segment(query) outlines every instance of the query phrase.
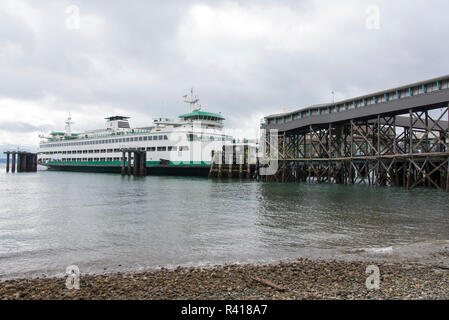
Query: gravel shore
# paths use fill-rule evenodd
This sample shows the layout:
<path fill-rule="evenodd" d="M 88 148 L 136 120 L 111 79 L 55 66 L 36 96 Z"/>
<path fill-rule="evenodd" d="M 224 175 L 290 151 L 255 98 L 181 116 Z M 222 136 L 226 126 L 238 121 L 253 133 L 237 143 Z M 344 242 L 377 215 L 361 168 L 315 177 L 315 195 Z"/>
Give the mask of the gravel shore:
<path fill-rule="evenodd" d="M 164 269 L 146 272 L 80 275 L 80 289 L 66 289 L 65 278 L 45 278 L 8 280 L 0 282 L 0 299 L 265 299 L 271 300 L 284 299 L 449 299 L 449 270 L 443 267 L 410 263 L 339 261 L 321 261 L 301 259 L 293 262 L 272 265 L 229 265 L 206 268 L 179 268 L 172 270 Z M 367 274 L 365 269 L 372 264 L 378 266 L 380 271 L 380 288 L 376 290 L 367 290 L 366 285 Z M 286 290 L 279 290 L 254 279 L 268 281 Z"/>

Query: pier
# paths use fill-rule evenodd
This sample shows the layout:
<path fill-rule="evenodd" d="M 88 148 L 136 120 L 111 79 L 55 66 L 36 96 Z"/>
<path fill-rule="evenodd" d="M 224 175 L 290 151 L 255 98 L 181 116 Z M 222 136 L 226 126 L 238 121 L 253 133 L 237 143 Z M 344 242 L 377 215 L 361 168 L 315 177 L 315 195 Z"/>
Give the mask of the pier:
<path fill-rule="evenodd" d="M 121 172 L 122 176 L 126 175 L 145 176 L 147 175 L 146 156 L 146 152 L 138 149 L 121 149 L 122 155 L 122 159 Z"/>
<path fill-rule="evenodd" d="M 16 151 L 7 151 L 3 153 L 6 154 L 6 172 L 9 173 L 11 169 L 11 173 L 20 172 L 37 172 L 37 154 L 28 152 Z"/>
<path fill-rule="evenodd" d="M 361 184 L 380 186 L 401 186 L 409 190 L 419 187 L 431 187 L 449 192 L 449 75 L 334 103 L 318 105 L 288 113 L 265 117 L 262 128 L 266 129 L 266 135 L 263 141 L 265 152 L 262 159 L 267 167 L 277 162 L 276 174 L 260 176 L 260 180 L 286 182 L 300 181 L 312 183 Z"/>

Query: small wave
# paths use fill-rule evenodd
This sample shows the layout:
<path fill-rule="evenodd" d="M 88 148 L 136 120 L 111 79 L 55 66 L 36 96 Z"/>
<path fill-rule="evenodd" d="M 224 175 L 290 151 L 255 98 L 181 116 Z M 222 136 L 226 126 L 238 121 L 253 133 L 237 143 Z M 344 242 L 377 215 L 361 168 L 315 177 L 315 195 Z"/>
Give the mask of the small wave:
<path fill-rule="evenodd" d="M 364 252 L 378 254 L 389 254 L 393 253 L 393 247 L 391 246 L 387 247 L 379 248 L 366 248 L 360 249 Z"/>
<path fill-rule="evenodd" d="M 449 245 L 449 240 L 430 240 L 426 241 L 422 241 L 405 244 L 389 246 L 387 247 L 379 247 L 359 248 L 343 251 L 346 253 L 359 254 L 357 253 L 380 254 L 390 254 L 409 255 L 413 253 L 418 254 L 422 254 L 436 252 L 448 247 L 446 246 Z"/>

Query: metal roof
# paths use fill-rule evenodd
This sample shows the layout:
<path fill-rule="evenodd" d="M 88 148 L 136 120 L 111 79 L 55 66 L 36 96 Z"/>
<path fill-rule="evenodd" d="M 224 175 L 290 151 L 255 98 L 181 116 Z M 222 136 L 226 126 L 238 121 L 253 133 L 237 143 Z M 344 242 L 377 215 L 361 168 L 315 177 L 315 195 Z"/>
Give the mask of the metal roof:
<path fill-rule="evenodd" d="M 178 118 L 187 118 L 197 116 L 204 116 L 213 117 L 221 120 L 225 120 L 225 118 L 220 114 L 213 113 L 197 110 L 193 111 L 193 112 L 178 116 L 180 117 Z"/>
<path fill-rule="evenodd" d="M 275 123 L 265 124 L 265 129 L 276 129 L 280 131 L 286 131 L 297 130 L 302 128 L 306 128 L 310 125 L 327 125 L 331 123 L 343 122 L 351 120 L 369 120 L 377 117 L 377 115 L 390 116 L 398 116 L 402 114 L 407 113 L 409 109 L 418 110 L 424 110 L 430 108 L 440 108 L 447 107 L 449 102 L 449 89 L 439 90 L 427 94 L 419 95 L 367 106 L 349 110 L 328 114 L 314 115 L 281 123 Z M 400 120 L 402 125 L 404 125 L 404 121 Z"/>
<path fill-rule="evenodd" d="M 332 103 L 328 103 L 318 104 L 307 107 L 299 108 L 291 112 L 271 115 L 265 117 L 265 119 L 285 116 L 289 116 L 296 113 L 301 111 L 314 110 L 324 107 L 331 107 L 337 105 L 348 103 L 351 103 L 355 101 L 372 98 L 374 96 L 380 96 L 389 93 L 406 89 L 415 87 L 419 87 L 426 84 L 449 79 L 449 75 L 445 75 L 440 77 L 439 77 L 410 84 L 385 90 L 372 93 L 365 95 L 352 98 Z"/>

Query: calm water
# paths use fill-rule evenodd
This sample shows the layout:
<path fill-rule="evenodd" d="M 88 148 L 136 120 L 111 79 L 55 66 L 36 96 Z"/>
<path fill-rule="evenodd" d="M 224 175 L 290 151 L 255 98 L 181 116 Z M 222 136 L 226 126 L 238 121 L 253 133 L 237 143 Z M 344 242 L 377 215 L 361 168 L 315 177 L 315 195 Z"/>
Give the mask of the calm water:
<path fill-rule="evenodd" d="M 161 266 L 256 262 L 270 262 L 289 258 L 323 256 L 334 250 L 376 247 L 449 239 L 449 194 L 430 190 L 419 190 L 407 192 L 402 189 L 293 184 L 279 184 L 232 181 L 218 181 L 202 178 L 154 177 L 136 178 L 110 174 L 70 173 L 43 171 L 36 173 L 6 174 L 3 166 L 0 170 L 0 278 L 46 274 L 54 275 L 63 273 L 68 265 L 77 264 L 83 272 L 97 272 L 149 268 Z"/>

